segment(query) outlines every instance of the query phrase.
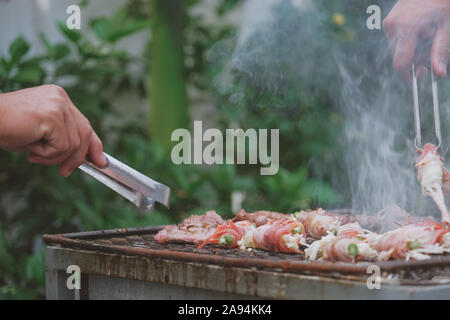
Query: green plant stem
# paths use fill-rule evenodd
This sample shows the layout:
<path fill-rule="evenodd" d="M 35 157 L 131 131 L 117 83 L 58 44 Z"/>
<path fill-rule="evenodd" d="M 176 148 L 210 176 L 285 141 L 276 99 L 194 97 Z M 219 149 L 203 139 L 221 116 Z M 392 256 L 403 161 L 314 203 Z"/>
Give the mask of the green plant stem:
<path fill-rule="evenodd" d="M 151 5 L 152 18 L 151 29 L 152 35 L 151 46 L 150 99 L 150 132 L 153 140 L 158 145 L 168 152 L 172 145 L 170 138 L 173 131 L 178 128 L 186 128 L 188 123 L 188 103 L 184 70 L 184 63 L 182 30 L 183 10 L 182 1 L 178 0 L 149 0 Z"/>

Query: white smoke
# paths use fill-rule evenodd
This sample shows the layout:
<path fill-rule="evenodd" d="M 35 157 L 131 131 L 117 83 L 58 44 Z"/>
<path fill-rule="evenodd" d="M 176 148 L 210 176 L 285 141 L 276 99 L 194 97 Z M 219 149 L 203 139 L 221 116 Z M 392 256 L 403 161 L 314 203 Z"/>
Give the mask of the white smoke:
<path fill-rule="evenodd" d="M 421 215 L 437 212 L 432 202 L 422 196 L 414 165 L 417 156 L 414 147 L 413 117 L 410 85 L 397 76 L 391 66 L 391 56 L 382 30 L 367 30 L 365 20 L 367 16 L 365 11 L 370 1 L 354 1 L 354 6 L 347 4 L 345 8 L 361 13 L 357 20 L 347 22 L 355 29 L 356 39 L 348 42 L 342 41 L 334 36 L 330 10 L 321 6 L 327 1 L 250 0 L 245 3 L 235 47 L 223 73 L 218 78 L 216 84 L 224 90 L 231 89 L 232 70 L 247 75 L 262 91 L 269 90 L 275 93 L 285 84 L 300 83 L 310 87 L 310 95 L 328 94 L 330 99 L 337 105 L 344 120 L 344 135 L 336 138 L 336 143 L 344 149 L 344 158 L 335 161 L 345 161 L 348 181 L 341 178 L 346 175 L 336 171 L 335 187 L 341 192 L 351 194 L 349 205 L 357 211 L 372 213 L 394 205 Z M 447 140 L 446 124 L 450 119 L 448 87 L 448 80 L 440 82 L 440 93 L 444 147 Z M 428 114 L 432 109 L 429 93 L 422 96 L 424 111 L 424 131 L 433 132 Z M 321 159 L 315 159 L 313 167 L 316 173 L 336 169 L 321 164 Z M 381 1 L 382 12 L 387 13 L 393 5 L 392 1 Z M 237 104 L 244 93 L 236 92 L 232 96 Z M 423 83 L 421 92 L 430 92 L 429 83 Z M 281 157 L 288 150 L 280 150 Z"/>

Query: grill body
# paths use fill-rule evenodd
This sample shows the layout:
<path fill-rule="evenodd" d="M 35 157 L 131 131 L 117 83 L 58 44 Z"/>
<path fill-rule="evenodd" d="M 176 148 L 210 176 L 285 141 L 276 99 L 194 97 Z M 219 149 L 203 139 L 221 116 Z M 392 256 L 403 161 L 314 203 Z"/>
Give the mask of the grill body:
<path fill-rule="evenodd" d="M 301 255 L 293 255 L 269 253 L 257 250 L 250 253 L 234 249 L 224 249 L 211 246 L 200 249 L 193 245 L 175 244 L 160 245 L 153 240 L 153 236 L 161 227 L 105 230 L 100 231 L 58 235 L 45 235 L 43 240 L 47 243 L 46 254 L 46 298 L 51 299 L 239 299 L 421 299 L 450 299 L 450 256 L 445 256 L 425 261 L 414 262 L 394 261 L 377 264 L 381 271 L 381 288 L 370 290 L 367 285 L 369 263 L 359 263 L 355 264 L 305 261 Z M 80 289 L 68 289 L 67 282 L 72 273 L 67 273 L 68 266 L 77 266 L 81 272 Z"/>

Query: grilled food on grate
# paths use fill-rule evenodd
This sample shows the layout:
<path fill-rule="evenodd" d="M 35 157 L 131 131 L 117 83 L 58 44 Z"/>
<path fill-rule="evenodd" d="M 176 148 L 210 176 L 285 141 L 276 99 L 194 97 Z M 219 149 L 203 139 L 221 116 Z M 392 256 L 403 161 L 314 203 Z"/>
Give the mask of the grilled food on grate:
<path fill-rule="evenodd" d="M 238 221 L 248 221 L 252 223 L 257 227 L 266 224 L 271 219 L 283 218 L 287 216 L 286 214 L 276 212 L 268 211 L 264 211 L 262 210 L 251 213 L 247 213 L 244 209 L 241 209 L 232 220 L 235 222 Z"/>
<path fill-rule="evenodd" d="M 340 261 L 351 262 L 373 260 L 377 257 L 377 252 L 374 248 L 378 239 L 377 234 L 362 229 L 358 222 L 350 223 L 338 227 L 335 233 L 330 232 L 319 240 L 313 242 L 305 251 L 306 257 L 311 260 L 319 260 Z"/>
<path fill-rule="evenodd" d="M 320 209 L 314 210 L 301 211 L 294 214 L 294 217 L 304 225 L 308 234 L 312 237 L 318 239 L 326 235 L 330 232 L 336 232 L 339 225 L 340 224 L 338 219 L 325 214 L 325 211 L 319 208 Z"/>
<path fill-rule="evenodd" d="M 306 234 L 303 224 L 291 217 L 286 217 L 277 219 L 271 220 L 266 224 L 258 227 L 252 231 L 252 235 L 255 248 L 269 251 L 289 253 L 303 253 L 299 248 L 304 242 Z"/>
<path fill-rule="evenodd" d="M 423 194 L 432 198 L 441 212 L 442 216 L 442 222 L 446 224 L 450 225 L 450 217 L 445 202 L 443 192 L 447 192 L 450 188 L 450 174 L 444 166 L 443 161 L 439 154 L 435 145 L 428 143 L 421 149 L 420 159 L 416 166 L 418 169 L 418 178 L 421 183 Z"/>
<path fill-rule="evenodd" d="M 311 260 L 322 260 L 352 262 L 377 260 L 382 261 L 392 259 L 428 259 L 430 254 L 439 254 L 450 253 L 450 233 L 446 226 L 431 220 L 408 224 L 382 234 L 378 234 L 369 230 L 362 228 L 358 222 L 352 222 L 341 224 L 340 219 L 334 214 L 329 214 L 321 209 L 298 212 L 292 215 L 261 211 L 250 213 L 243 211 L 239 212 L 239 218 L 220 222 L 215 212 L 208 212 L 201 216 L 193 216 L 186 219 L 180 226 L 167 226 L 154 237 L 159 243 L 183 241 L 189 243 L 201 244 L 200 248 L 208 244 L 214 244 L 224 247 L 238 247 L 244 250 L 250 250 L 254 248 L 272 252 L 295 253 L 302 253 L 305 247 L 305 257 Z M 254 222 L 268 221 L 257 226 Z M 191 236 L 194 230 L 195 236 Z"/>
<path fill-rule="evenodd" d="M 209 211 L 200 216 L 194 215 L 186 219 L 179 225 L 168 225 L 155 236 L 155 240 L 160 243 L 171 242 L 185 242 L 199 244 L 203 243 L 208 238 L 212 235 L 218 226 L 224 224 L 224 220 L 214 211 Z"/>
<path fill-rule="evenodd" d="M 408 225 L 386 233 L 382 235 L 376 243 L 376 249 L 379 251 L 378 260 L 389 260 L 390 258 L 399 259 L 409 259 L 411 258 L 419 260 L 428 258 L 428 254 L 441 254 L 445 252 L 450 252 L 450 234 L 448 229 L 444 226 L 436 222 L 429 221 L 422 223 Z"/>
<path fill-rule="evenodd" d="M 217 244 L 226 247 L 237 247 L 239 242 L 252 226 L 251 222 L 247 221 L 240 221 L 235 223 L 234 224 L 232 220 L 228 220 L 226 224 L 221 225 L 217 227 L 213 234 L 209 237 L 201 244 L 199 248 L 201 248 L 209 243 L 213 244 Z"/>

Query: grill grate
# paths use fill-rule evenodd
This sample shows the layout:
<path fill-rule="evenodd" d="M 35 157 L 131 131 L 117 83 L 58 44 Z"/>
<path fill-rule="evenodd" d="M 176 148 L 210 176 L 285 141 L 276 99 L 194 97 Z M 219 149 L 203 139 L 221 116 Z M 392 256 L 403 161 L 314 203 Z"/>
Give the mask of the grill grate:
<path fill-rule="evenodd" d="M 160 244 L 154 240 L 154 235 L 164 226 L 151 227 L 128 229 L 118 229 L 55 235 L 44 235 L 43 239 L 48 244 L 57 244 L 70 248 L 119 254 L 130 256 L 137 256 L 178 261 L 188 261 L 230 267 L 239 267 L 272 270 L 283 272 L 322 275 L 345 278 L 345 276 L 367 276 L 367 266 L 375 264 L 379 266 L 385 277 L 389 277 L 408 282 L 417 283 L 420 279 L 425 285 L 427 280 L 442 279 L 450 280 L 450 255 L 433 256 L 432 259 L 419 261 L 397 261 L 349 263 L 322 261 L 306 261 L 303 254 L 289 254 L 269 252 L 254 249 L 250 252 L 234 248 L 228 249 L 212 245 L 208 245 L 200 249 L 196 245 L 177 243 Z"/>

